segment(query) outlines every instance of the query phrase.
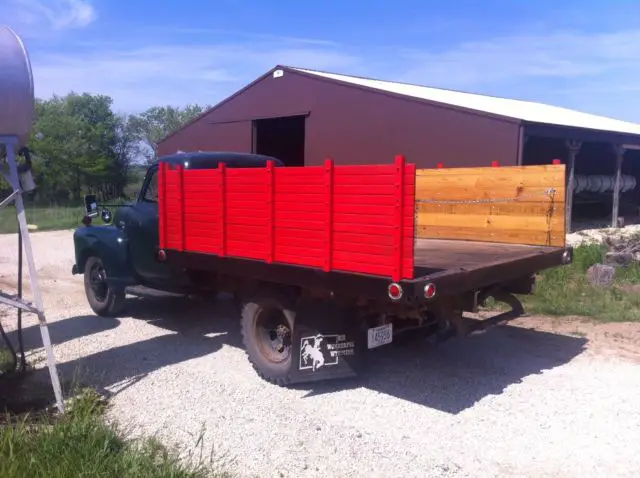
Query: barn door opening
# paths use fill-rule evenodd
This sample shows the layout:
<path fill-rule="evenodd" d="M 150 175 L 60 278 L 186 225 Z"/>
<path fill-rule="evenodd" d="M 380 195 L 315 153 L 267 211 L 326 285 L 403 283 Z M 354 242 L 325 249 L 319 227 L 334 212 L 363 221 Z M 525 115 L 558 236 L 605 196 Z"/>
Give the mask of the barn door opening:
<path fill-rule="evenodd" d="M 305 124 L 306 116 L 294 116 L 263 119 L 253 121 L 253 153 L 262 154 L 274 157 L 281 160 L 287 166 L 304 166 L 305 162 L 304 154 L 305 144 Z"/>

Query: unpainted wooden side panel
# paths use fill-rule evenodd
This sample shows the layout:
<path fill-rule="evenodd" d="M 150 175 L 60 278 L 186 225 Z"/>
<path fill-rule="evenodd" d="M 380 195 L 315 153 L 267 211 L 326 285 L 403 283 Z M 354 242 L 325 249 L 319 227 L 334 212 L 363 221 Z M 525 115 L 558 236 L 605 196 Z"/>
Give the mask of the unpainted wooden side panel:
<path fill-rule="evenodd" d="M 442 169 L 418 169 L 416 173 L 416 238 L 421 239 L 448 239 L 563 247 L 565 243 L 565 165 L 541 165 L 537 166 L 483 167 Z"/>

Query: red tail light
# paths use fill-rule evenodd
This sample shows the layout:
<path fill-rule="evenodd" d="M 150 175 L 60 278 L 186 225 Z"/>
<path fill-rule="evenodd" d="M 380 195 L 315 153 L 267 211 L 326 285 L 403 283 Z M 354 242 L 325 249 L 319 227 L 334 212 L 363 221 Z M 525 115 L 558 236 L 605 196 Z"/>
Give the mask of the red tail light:
<path fill-rule="evenodd" d="M 403 294 L 403 290 L 401 286 L 397 283 L 393 283 L 388 286 L 388 293 L 389 297 L 393 300 L 397 300 L 401 299 Z"/>
<path fill-rule="evenodd" d="M 436 288 L 435 284 L 431 283 L 429 283 L 425 285 L 424 290 L 424 297 L 427 299 L 432 299 L 436 294 Z"/>
<path fill-rule="evenodd" d="M 84 216 L 82 220 L 82 223 L 86 226 L 90 225 L 92 222 L 92 218 L 88 216 Z"/>

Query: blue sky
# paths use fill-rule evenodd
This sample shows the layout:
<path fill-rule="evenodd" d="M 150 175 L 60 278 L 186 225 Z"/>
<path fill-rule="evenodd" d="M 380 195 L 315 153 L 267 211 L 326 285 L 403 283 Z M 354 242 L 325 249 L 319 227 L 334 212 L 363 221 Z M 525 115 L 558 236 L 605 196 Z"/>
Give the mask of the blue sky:
<path fill-rule="evenodd" d="M 283 64 L 543 102 L 640 123 L 640 2 L 634 1 L 465 0 L 325 1 L 187 0 L 0 0 L 0 16 L 24 38 L 31 57 L 37 96 L 42 97 L 74 91 L 109 94 L 118 111 L 136 112 L 157 104 L 183 105 L 189 103 L 216 103 L 277 64 Z"/>

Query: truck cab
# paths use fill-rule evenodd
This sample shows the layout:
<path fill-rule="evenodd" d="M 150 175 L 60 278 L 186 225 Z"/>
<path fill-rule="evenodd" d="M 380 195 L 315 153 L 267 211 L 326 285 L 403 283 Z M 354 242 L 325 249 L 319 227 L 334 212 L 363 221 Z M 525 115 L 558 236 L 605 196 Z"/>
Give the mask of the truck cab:
<path fill-rule="evenodd" d="M 120 312 L 124 301 L 126 288 L 139 285 L 163 291 L 189 294 L 209 292 L 210 284 L 205 284 L 187 270 L 170 266 L 159 255 L 159 202 L 158 172 L 160 163 L 179 165 L 186 169 L 216 169 L 221 162 L 228 168 L 249 168 L 264 167 L 270 159 L 277 166 L 283 166 L 282 162 L 275 158 L 255 154 L 228 152 L 196 152 L 192 153 L 179 153 L 162 157 L 148 168 L 138 195 L 134 201 L 120 205 L 101 204 L 92 196 L 85 197 L 86 215 L 83 220 L 84 225 L 74 232 L 75 263 L 71 274 L 83 274 L 87 298 L 92 309 L 99 315 L 114 315 Z M 98 210 L 102 210 L 103 225 L 93 225 L 93 218 L 97 216 Z M 116 213 L 112 217 L 109 207 L 117 207 Z M 89 211 L 91 203 L 95 209 Z"/>

